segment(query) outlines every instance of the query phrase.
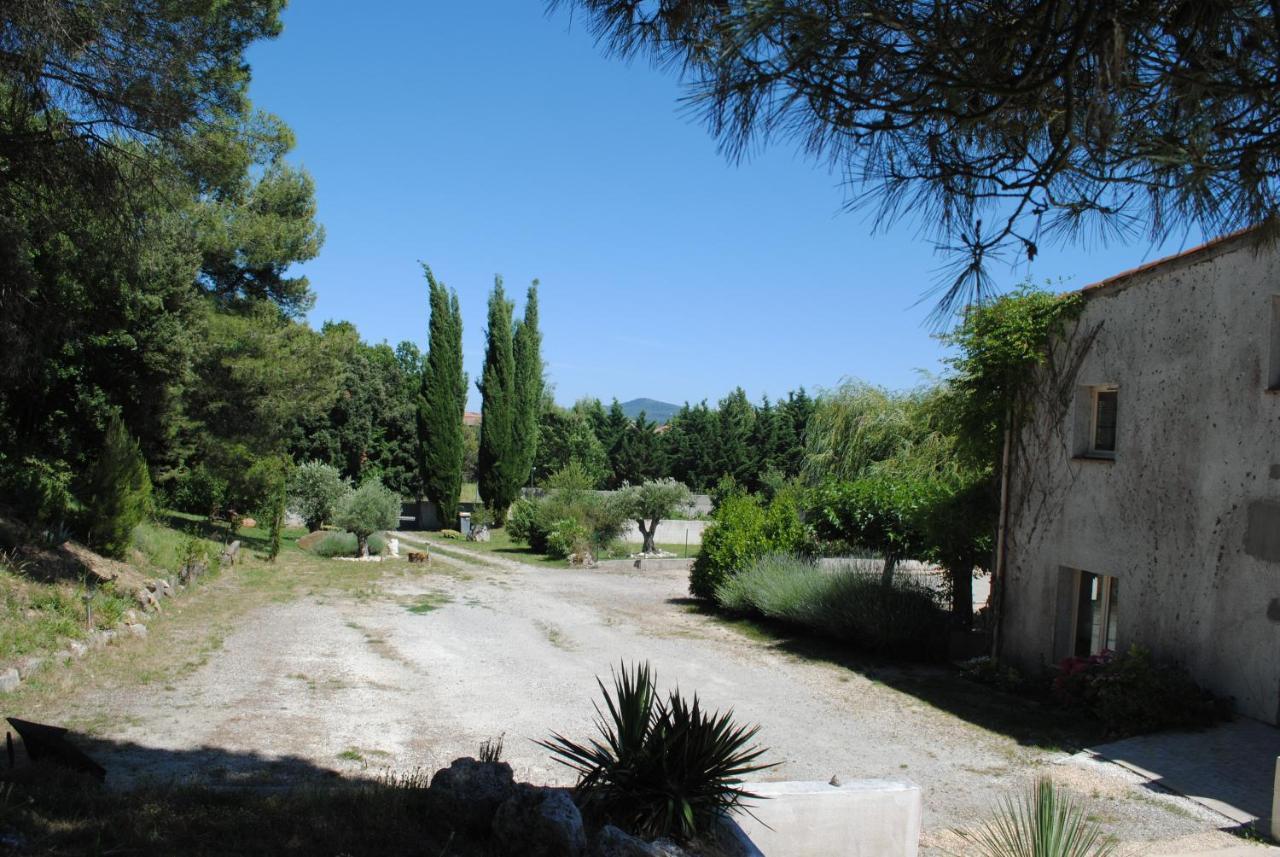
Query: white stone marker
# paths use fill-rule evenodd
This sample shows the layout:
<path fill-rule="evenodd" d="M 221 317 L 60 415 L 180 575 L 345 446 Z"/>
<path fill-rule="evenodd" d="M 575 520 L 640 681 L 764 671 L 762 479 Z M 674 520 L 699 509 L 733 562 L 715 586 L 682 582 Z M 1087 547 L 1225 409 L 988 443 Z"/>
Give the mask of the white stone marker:
<path fill-rule="evenodd" d="M 922 820 L 922 797 L 920 787 L 914 783 L 884 780 L 853 780 L 837 785 L 821 782 L 748 783 L 746 789 L 764 799 L 748 803 L 750 814 L 740 813 L 734 819 L 740 832 L 754 847 L 752 854 L 767 857 L 917 857 Z"/>
<path fill-rule="evenodd" d="M 399 555 L 399 542 L 397 538 L 389 538 L 387 545 L 390 556 L 397 559 Z"/>
<path fill-rule="evenodd" d="M 1277 757 L 1275 778 L 1274 778 L 1272 810 L 1271 817 L 1271 835 L 1273 839 L 1280 840 L 1280 757 Z"/>

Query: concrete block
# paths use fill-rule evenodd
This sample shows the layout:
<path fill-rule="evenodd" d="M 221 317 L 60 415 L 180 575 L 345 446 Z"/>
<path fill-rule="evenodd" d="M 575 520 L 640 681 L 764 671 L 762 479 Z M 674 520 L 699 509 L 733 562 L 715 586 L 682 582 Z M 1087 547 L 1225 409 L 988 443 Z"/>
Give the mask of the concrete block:
<path fill-rule="evenodd" d="M 1280 841 L 1280 757 L 1277 757 L 1273 791 L 1273 796 L 1271 817 L 1270 824 L 1270 831 L 1271 837 L 1275 840 Z"/>
<path fill-rule="evenodd" d="M 763 799 L 749 803 L 750 814 L 743 813 L 735 817 L 737 830 L 754 848 L 746 851 L 766 857 L 917 857 L 922 820 L 922 797 L 920 787 L 912 783 L 886 780 L 852 780 L 839 785 L 817 782 L 750 783 L 746 788 Z"/>

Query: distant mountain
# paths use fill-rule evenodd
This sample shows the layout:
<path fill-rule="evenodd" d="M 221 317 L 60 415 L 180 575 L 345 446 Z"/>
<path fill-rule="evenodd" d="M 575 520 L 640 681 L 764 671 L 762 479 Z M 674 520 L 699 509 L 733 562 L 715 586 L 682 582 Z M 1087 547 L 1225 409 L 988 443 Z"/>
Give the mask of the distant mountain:
<path fill-rule="evenodd" d="M 647 421 L 665 424 L 680 410 L 682 406 L 647 398 L 639 398 L 622 403 L 621 408 L 629 418 L 634 419 L 641 411 L 645 412 Z"/>

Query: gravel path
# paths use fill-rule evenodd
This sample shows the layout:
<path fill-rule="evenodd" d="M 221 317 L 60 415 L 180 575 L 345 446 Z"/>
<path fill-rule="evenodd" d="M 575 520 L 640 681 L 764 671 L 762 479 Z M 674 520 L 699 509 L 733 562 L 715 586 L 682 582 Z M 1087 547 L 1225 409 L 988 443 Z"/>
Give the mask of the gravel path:
<path fill-rule="evenodd" d="M 506 756 L 519 777 L 538 782 L 566 782 L 566 774 L 532 741 L 555 730 L 579 738 L 590 734 L 596 679 L 621 662 L 647 660 L 656 668 L 660 684 L 697 692 L 710 707 L 733 707 L 739 719 L 761 724 L 760 740 L 779 764 L 765 779 L 904 778 L 924 787 L 926 854 L 965 853 L 952 829 L 971 825 L 986 814 L 997 797 L 1021 787 L 1039 772 L 1049 772 L 1095 802 L 1095 814 L 1127 841 L 1210 847 L 1240 842 L 1215 831 L 1225 820 L 1183 799 L 1143 789 L 1134 776 L 1110 764 L 1081 764 L 1065 754 L 1019 744 L 846 667 L 798 656 L 697 613 L 685 601 L 685 573 L 573 571 L 531 567 L 486 555 L 484 565 L 436 556 L 452 572 L 417 577 L 390 577 L 375 593 L 267 605 L 247 615 L 208 662 L 163 686 L 130 689 L 90 702 L 104 714 L 97 752 L 118 782 L 144 777 L 196 777 L 214 781 L 267 783 L 332 772 L 434 769 L 461 755 L 474 755 L 483 740 L 504 735 Z"/>

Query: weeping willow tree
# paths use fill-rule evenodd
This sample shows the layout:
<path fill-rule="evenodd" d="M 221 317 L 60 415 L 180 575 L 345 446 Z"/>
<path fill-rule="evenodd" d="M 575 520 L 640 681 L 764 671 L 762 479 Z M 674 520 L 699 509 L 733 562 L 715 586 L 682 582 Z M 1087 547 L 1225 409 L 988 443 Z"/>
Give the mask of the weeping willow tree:
<path fill-rule="evenodd" d="M 966 628 L 972 622 L 972 577 L 975 568 L 984 569 L 990 565 L 996 514 L 996 494 L 990 466 L 974 465 L 956 451 L 961 440 L 956 432 L 955 397 L 947 386 L 934 386 L 900 393 L 852 380 L 820 396 L 806 433 L 805 474 L 809 482 L 819 486 L 815 525 L 826 538 L 841 538 L 880 553 L 885 559 L 883 582 L 890 585 L 898 560 L 917 559 L 937 564 L 947 570 L 956 624 Z"/>
<path fill-rule="evenodd" d="M 948 468 L 953 440 L 944 430 L 942 388 L 932 387 L 903 392 L 895 392 L 850 378 L 835 389 L 821 393 L 806 430 L 804 472 L 807 481 L 816 484 L 829 480 L 852 481 L 876 472 L 891 470 L 924 473 Z"/>

